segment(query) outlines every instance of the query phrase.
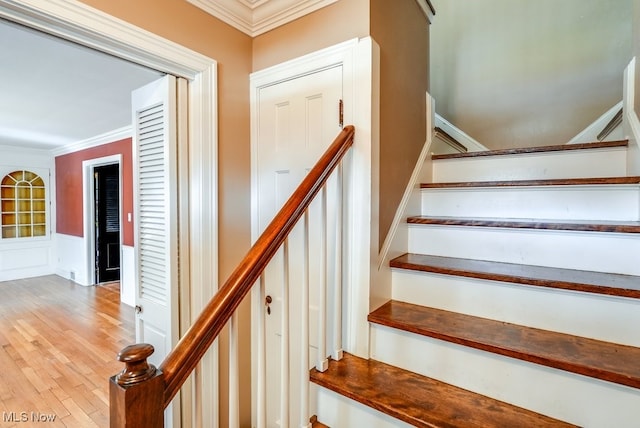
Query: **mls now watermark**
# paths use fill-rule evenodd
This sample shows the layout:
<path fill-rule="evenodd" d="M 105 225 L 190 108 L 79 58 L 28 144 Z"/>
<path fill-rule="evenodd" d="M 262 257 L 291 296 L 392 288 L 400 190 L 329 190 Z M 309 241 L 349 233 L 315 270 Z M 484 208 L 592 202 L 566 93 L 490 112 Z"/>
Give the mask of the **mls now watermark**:
<path fill-rule="evenodd" d="M 57 419 L 55 414 L 51 414 L 36 412 L 8 412 L 4 411 L 2 418 L 3 422 L 21 423 L 32 422 L 40 422 L 44 423 L 49 422 L 53 422 Z"/>

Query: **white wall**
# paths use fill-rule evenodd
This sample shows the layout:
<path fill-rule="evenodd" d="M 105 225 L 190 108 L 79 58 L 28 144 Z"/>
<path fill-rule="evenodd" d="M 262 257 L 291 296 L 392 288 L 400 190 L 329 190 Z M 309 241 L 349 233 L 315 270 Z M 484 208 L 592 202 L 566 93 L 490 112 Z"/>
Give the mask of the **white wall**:
<path fill-rule="evenodd" d="M 431 28 L 431 72 L 430 91 L 436 100 L 438 114 L 490 149 L 565 143 L 622 99 L 622 73 L 632 56 L 632 9 L 630 0 L 603 1 L 599 0 L 492 0 L 474 1 L 432 0 L 437 13 Z"/>
<path fill-rule="evenodd" d="M 56 256 L 55 249 L 55 181 L 50 178 L 54 168 L 54 159 L 50 152 L 45 150 L 27 149 L 5 146 L 0 146 L 0 179 L 7 174 L 17 170 L 29 170 L 41 176 L 45 183 L 45 189 L 46 197 L 49 202 L 47 215 L 48 233 L 43 237 L 2 239 L 0 236 L 0 281 L 45 275 L 54 273 Z"/>

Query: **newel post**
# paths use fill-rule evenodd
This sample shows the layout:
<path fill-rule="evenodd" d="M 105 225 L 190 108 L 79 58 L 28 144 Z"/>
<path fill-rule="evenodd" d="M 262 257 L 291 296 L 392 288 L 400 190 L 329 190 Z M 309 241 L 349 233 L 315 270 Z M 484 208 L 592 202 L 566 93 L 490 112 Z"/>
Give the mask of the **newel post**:
<path fill-rule="evenodd" d="M 125 368 L 118 374 L 110 378 L 110 428 L 135 428 L 139 427 L 150 428 L 162 428 L 164 424 L 164 385 L 162 372 L 147 362 L 147 358 L 153 354 L 154 348 L 149 344 L 135 344 L 124 348 L 118 355 L 118 360 L 125 363 Z"/>

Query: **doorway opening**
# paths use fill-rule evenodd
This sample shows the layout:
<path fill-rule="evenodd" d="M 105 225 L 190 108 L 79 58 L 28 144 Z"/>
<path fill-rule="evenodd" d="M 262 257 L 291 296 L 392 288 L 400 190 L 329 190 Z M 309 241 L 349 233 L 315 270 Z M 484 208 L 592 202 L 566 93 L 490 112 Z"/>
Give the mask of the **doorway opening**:
<path fill-rule="evenodd" d="M 95 245 L 94 249 L 96 284 L 120 280 L 120 262 L 121 258 L 120 231 L 120 173 L 118 164 L 111 164 L 94 168 L 94 191 L 95 225 L 94 229 L 95 237 Z"/>

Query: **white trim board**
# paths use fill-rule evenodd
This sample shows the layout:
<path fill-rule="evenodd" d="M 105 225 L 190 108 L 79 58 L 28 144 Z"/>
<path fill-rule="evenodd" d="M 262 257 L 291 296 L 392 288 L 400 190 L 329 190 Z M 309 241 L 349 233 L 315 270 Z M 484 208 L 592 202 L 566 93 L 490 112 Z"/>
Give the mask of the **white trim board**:
<path fill-rule="evenodd" d="M 633 57 L 624 72 L 623 105 L 623 126 L 624 132 L 629 140 L 627 156 L 627 175 L 635 175 L 640 174 L 640 121 L 635 111 L 635 91 L 636 57 Z"/>
<path fill-rule="evenodd" d="M 428 20 L 429 24 L 433 23 L 434 18 L 435 16 L 435 12 L 432 8 L 430 4 L 427 0 L 416 0 L 419 6 Z"/>
<path fill-rule="evenodd" d="M 567 144 L 584 143 L 593 142 L 597 141 L 597 136 L 618 112 L 623 106 L 623 102 L 622 100 L 612 107 L 570 140 Z"/>
<path fill-rule="evenodd" d="M 461 130 L 436 113 L 435 116 L 435 127 L 439 127 L 456 140 L 467 148 L 469 152 L 482 151 L 486 151 L 490 149 L 483 145 Z"/>
<path fill-rule="evenodd" d="M 203 222 L 209 225 L 205 233 L 192 227 L 190 237 L 182 237 L 190 241 L 190 264 L 181 267 L 192 271 L 195 284 L 200 285 L 191 290 L 191 301 L 183 302 L 181 308 L 197 314 L 216 291 L 218 281 L 217 250 L 217 119 L 217 62 L 212 59 L 77 1 L 73 0 L 0 0 L 0 17 L 92 48 L 162 72 L 189 79 L 189 145 L 190 179 L 188 215 L 188 222 Z M 218 427 L 218 394 L 217 343 L 205 357 L 196 374 L 195 389 L 196 403 L 182 403 L 188 407 L 202 410 L 201 421 L 204 426 Z"/>
<path fill-rule="evenodd" d="M 433 121 L 432 98 L 428 92 L 426 95 L 426 111 L 427 137 L 420 154 L 416 162 L 415 166 L 395 215 L 388 234 L 381 248 L 378 258 L 377 269 L 382 269 L 392 258 L 400 255 L 406 251 L 408 246 L 406 232 L 406 227 L 400 229 L 403 223 L 406 226 L 405 219 L 409 216 L 421 214 L 421 203 L 420 184 L 423 180 L 431 183 L 431 157 L 429 156 L 433 138 Z"/>

